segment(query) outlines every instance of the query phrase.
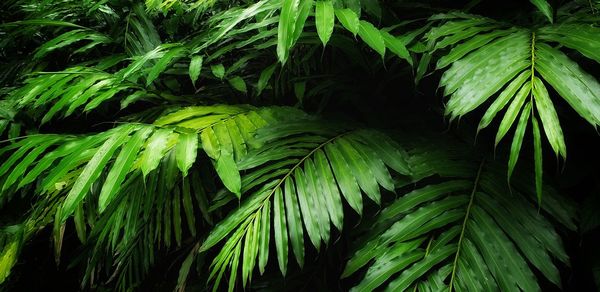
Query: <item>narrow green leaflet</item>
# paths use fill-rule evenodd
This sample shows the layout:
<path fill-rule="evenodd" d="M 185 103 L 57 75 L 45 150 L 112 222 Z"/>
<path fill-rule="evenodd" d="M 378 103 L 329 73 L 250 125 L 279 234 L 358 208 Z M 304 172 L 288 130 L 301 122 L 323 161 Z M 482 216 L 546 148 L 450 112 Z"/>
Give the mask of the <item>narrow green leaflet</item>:
<path fill-rule="evenodd" d="M 285 197 L 286 215 L 289 233 L 290 241 L 294 255 L 300 267 L 303 267 L 304 261 L 304 235 L 301 216 L 296 193 L 294 182 L 292 178 L 287 178 L 284 183 L 284 191 L 287 195 Z"/>
<path fill-rule="evenodd" d="M 488 126 L 492 121 L 499 111 L 501 111 L 508 103 L 522 86 L 525 81 L 530 78 L 530 72 L 524 71 L 510 83 L 507 86 L 490 106 L 482 118 L 478 126 L 478 131 Z"/>
<path fill-rule="evenodd" d="M 530 94 L 532 85 L 530 81 L 529 81 L 524 84 L 516 95 L 506 112 L 500 124 L 495 140 L 495 144 L 497 145 L 509 130 L 512 126 L 528 96 Z"/>
<path fill-rule="evenodd" d="M 520 116 L 511 146 L 508 167 L 508 173 L 507 177 L 509 181 L 511 177 L 518 159 L 524 136 L 527 126 L 531 112 L 532 105 L 528 102 L 523 109 Z"/>
<path fill-rule="evenodd" d="M 535 185 L 536 193 L 538 201 L 538 204 L 541 204 L 542 196 L 542 182 L 543 176 L 542 159 L 543 161 L 542 148 L 541 135 L 538 122 L 536 117 L 532 117 L 532 123 L 534 143 L 534 149 L 535 181 Z"/>
<path fill-rule="evenodd" d="M 221 153 L 221 156 L 217 159 L 216 163 L 215 168 L 224 185 L 239 198 L 241 194 L 241 180 L 238 168 L 231 154 L 225 154 Z"/>
<path fill-rule="evenodd" d="M 195 133 L 184 133 L 179 135 L 179 139 L 176 148 L 176 153 L 177 165 L 184 177 L 186 177 L 190 168 L 191 168 L 196 159 L 197 154 L 198 150 L 198 134 L 194 132 Z"/>
<path fill-rule="evenodd" d="M 315 11 L 315 19 L 317 30 L 318 35 L 324 47 L 328 42 L 334 29 L 334 9 L 332 0 L 327 0 L 325 1 L 317 1 Z"/>
<path fill-rule="evenodd" d="M 275 191 L 274 198 L 273 210 L 274 230 L 274 237 L 276 248 L 278 261 L 280 270 L 284 276 L 286 274 L 287 269 L 288 251 L 288 242 L 287 225 L 285 215 L 283 196 L 283 194 L 280 187 Z"/>
<path fill-rule="evenodd" d="M 299 0 L 283 0 L 282 8 L 281 9 L 279 19 L 277 39 L 277 54 L 278 58 L 281 63 L 285 63 L 288 57 L 289 53 L 289 49 L 291 48 L 293 40 L 293 36 L 295 28 L 295 23 L 298 16 L 298 12 Z"/>
<path fill-rule="evenodd" d="M 144 151 L 140 159 L 141 167 L 144 177 L 145 177 L 153 170 L 157 168 L 161 160 L 169 147 L 168 143 L 170 138 L 173 133 L 173 129 L 159 129 L 153 133 L 147 141 Z"/>
<path fill-rule="evenodd" d="M 261 72 L 257 85 L 257 94 L 260 95 L 267 85 L 272 76 L 277 65 L 277 63 L 275 63 L 266 68 Z"/>
<path fill-rule="evenodd" d="M 136 132 L 122 148 L 113 165 L 102 187 L 99 197 L 98 208 L 101 213 L 112 200 L 114 196 L 118 191 L 128 172 L 130 172 L 134 162 L 144 142 L 153 129 L 150 127 L 144 127 Z"/>
<path fill-rule="evenodd" d="M 297 16 L 295 20 L 294 26 L 294 30 L 291 41 L 290 48 L 295 44 L 300 37 L 304 29 L 305 24 L 307 19 L 309 15 L 313 10 L 313 6 L 314 0 L 301 0 L 298 5 L 298 11 Z"/>
<path fill-rule="evenodd" d="M 545 44 L 538 44 L 536 47 L 536 69 L 541 75 L 560 95 L 564 99 L 570 104 L 577 113 L 591 124 L 595 126 L 600 124 L 600 83 L 591 75 L 582 70 L 580 67 L 565 54 L 560 51 Z"/>
<path fill-rule="evenodd" d="M 559 154 L 564 158 L 566 158 L 566 147 L 562 131 L 555 108 L 543 83 L 538 77 L 534 77 L 533 89 L 532 90 L 535 102 L 535 105 L 540 117 L 544 130 L 552 148 L 557 155 Z"/>
<path fill-rule="evenodd" d="M 97 180 L 109 160 L 116 149 L 129 139 L 126 139 L 133 128 L 131 125 L 118 128 L 111 136 L 97 151 L 91 159 L 86 165 L 82 172 L 74 183 L 66 198 L 60 210 L 60 215 L 58 217 L 62 223 L 75 211 L 75 209 L 89 191 L 92 183 Z"/>
<path fill-rule="evenodd" d="M 541 13 L 552 23 L 553 23 L 553 13 L 552 8 L 549 3 L 545 0 L 530 0 L 531 3 L 536 6 Z"/>
<path fill-rule="evenodd" d="M 386 47 L 395 54 L 399 57 L 405 60 L 412 66 L 413 62 L 412 58 L 404 43 L 401 39 L 397 38 L 386 31 L 380 30 L 380 33 L 384 40 Z"/>

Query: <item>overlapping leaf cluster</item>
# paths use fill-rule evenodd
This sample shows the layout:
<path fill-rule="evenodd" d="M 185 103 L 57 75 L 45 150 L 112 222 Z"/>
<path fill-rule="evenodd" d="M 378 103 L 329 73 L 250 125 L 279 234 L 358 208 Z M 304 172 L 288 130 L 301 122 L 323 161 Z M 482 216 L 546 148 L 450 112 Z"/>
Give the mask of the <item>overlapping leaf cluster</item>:
<path fill-rule="evenodd" d="M 555 105 L 559 96 L 595 128 L 600 123 L 600 83 L 575 62 L 571 52 L 599 63 L 600 31 L 593 7 L 575 1 L 555 10 L 545 1 L 532 1 L 542 22 L 517 27 L 502 21 L 460 12 L 428 13 L 429 19 L 401 19 L 390 8 L 397 4 L 368 0 L 311 0 L 213 1 L 209 0 L 91 1 L 10 0 L 1 4 L 11 21 L 0 25 L 0 52 L 3 68 L 0 73 L 0 135 L 7 138 L 0 147 L 0 208 L 27 205 L 20 215 L 3 214 L 0 231 L 0 283 L 7 281 L 21 251 L 44 228 L 51 227 L 56 262 L 81 267 L 82 287 L 130 290 L 140 286 L 161 259 L 176 256 L 174 267 L 180 268 L 175 288 L 185 290 L 187 278 L 199 279 L 217 291 L 226 278 L 229 290 L 251 287 L 253 279 L 273 267 L 286 276 L 292 256 L 302 269 L 313 249 L 324 255 L 336 247 L 335 236 L 354 245 L 341 278 L 356 277 L 355 290 L 368 291 L 387 285 L 387 290 L 539 290 L 539 276 L 561 287 L 558 265 L 569 263 L 557 230 L 576 230 L 573 207 L 548 186 L 542 187 L 542 132 L 557 156 L 566 159 L 566 144 Z M 348 119 L 330 117 L 326 110 L 329 99 L 341 99 L 340 92 L 350 93 L 362 79 L 340 82 L 335 78 L 351 64 L 362 70 L 389 70 L 391 79 L 413 71 L 415 81 L 423 79 L 432 59 L 438 56 L 436 70 L 444 70 L 439 84 L 448 98 L 446 113 L 454 120 L 489 102 L 478 129 L 486 128 L 504 110 L 496 138 L 496 144 L 516 125 L 507 170 L 470 152 L 459 150 L 465 145 L 406 133 L 391 137 L 387 131 L 373 129 L 353 115 Z M 507 187 L 505 171 L 511 178 L 530 123 L 534 147 L 535 188 L 524 174 L 516 175 Z M 74 252 L 61 249 L 66 233 L 75 232 L 82 248 Z M 316 104 L 321 115 L 310 115 Z"/>

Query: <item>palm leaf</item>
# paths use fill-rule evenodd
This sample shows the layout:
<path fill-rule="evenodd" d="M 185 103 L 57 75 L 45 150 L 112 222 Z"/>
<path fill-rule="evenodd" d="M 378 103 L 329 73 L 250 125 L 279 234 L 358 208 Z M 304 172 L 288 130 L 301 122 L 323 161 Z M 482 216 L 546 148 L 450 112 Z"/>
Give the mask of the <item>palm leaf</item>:
<path fill-rule="evenodd" d="M 357 213 L 361 214 L 363 209 L 362 191 L 376 203 L 380 202 L 380 185 L 393 191 L 393 182 L 387 166 L 405 175 L 411 173 L 405 162 L 406 157 L 396 143 L 382 134 L 371 130 L 355 130 L 329 126 L 321 122 L 288 123 L 259 130 L 255 142 L 263 145 L 238 162 L 238 169 L 248 172 L 242 179 L 242 193 L 252 193 L 244 202 L 217 225 L 202 245 L 201 250 L 207 250 L 227 238 L 225 244 L 213 262 L 213 275 L 221 274 L 229 267 L 233 268 L 238 246 L 243 245 L 245 255 L 248 248 L 253 252 L 244 258 L 242 265 L 244 271 L 242 281 L 250 277 L 258 253 L 255 248 L 242 242 L 259 239 L 265 235 L 254 231 L 251 227 L 261 221 L 261 216 L 270 213 L 274 221 L 275 241 L 281 272 L 286 272 L 289 243 L 299 264 L 304 263 L 304 234 L 308 235 L 311 242 L 317 249 L 330 240 L 330 224 L 341 230 L 343 219 L 342 196 Z M 315 196 L 318 190 L 326 190 L 323 196 Z M 216 286 L 220 280 L 217 276 Z"/>
<path fill-rule="evenodd" d="M 533 268 L 557 286 L 561 285 L 558 269 L 552 259 L 568 263 L 568 258 L 557 233 L 547 217 L 553 217 L 551 212 L 540 217 L 533 202 L 519 190 L 510 190 L 497 177 L 500 173 L 497 164 L 482 162 L 478 169 L 471 161 L 462 160 L 472 166 L 467 177 L 462 170 L 451 174 L 437 166 L 444 166 L 444 161 L 435 165 L 419 162 L 419 166 L 411 164 L 412 170 L 424 178 L 437 174 L 450 175 L 447 179 L 407 192 L 391 203 L 376 217 L 356 234 L 361 238 L 355 245 L 355 251 L 348 261 L 342 277 L 348 277 L 366 268 L 366 273 L 352 291 L 371 291 L 377 287 L 384 287 L 390 291 L 401 291 L 414 288 L 436 287 L 440 290 L 474 290 L 499 291 L 520 289 L 529 291 L 540 290 Z M 416 158 L 426 151 L 417 145 L 409 154 Z M 440 159 L 458 159 L 446 153 Z"/>

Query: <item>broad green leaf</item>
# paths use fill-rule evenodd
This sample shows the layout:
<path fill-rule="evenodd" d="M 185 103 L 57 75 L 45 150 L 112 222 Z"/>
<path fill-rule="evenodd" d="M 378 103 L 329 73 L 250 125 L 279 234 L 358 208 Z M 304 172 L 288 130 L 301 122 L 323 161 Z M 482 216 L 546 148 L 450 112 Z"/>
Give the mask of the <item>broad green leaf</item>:
<path fill-rule="evenodd" d="M 444 73 L 440 81 L 440 86 L 444 86 L 444 95 L 451 95 L 446 107 L 446 113 L 453 118 L 462 116 L 478 107 L 507 83 L 524 70 L 531 66 L 531 59 L 530 37 L 525 31 L 518 31 L 498 39 L 469 54 L 465 57 L 453 63 L 451 67 Z"/>
<path fill-rule="evenodd" d="M 28 19 L 30 20 L 26 20 L 4 23 L 0 25 L 0 26 L 4 27 L 17 26 L 29 25 L 38 26 L 61 26 L 79 28 L 85 28 L 81 26 L 70 22 L 53 20 L 47 19 Z"/>
<path fill-rule="evenodd" d="M 190 251 L 184 260 L 179 269 L 177 284 L 175 289 L 180 292 L 184 291 L 186 282 L 188 276 L 193 263 L 196 258 L 197 254 L 198 254 L 199 244 L 195 244 Z"/>
<path fill-rule="evenodd" d="M 376 259 L 374 263 L 367 271 L 363 279 L 357 286 L 353 287 L 351 291 L 372 291 L 381 285 L 393 275 L 398 272 L 404 269 L 415 262 L 422 259 L 426 254 L 421 250 L 415 250 L 415 243 L 419 243 L 422 241 L 413 241 L 411 242 L 407 242 L 397 243 L 386 252 Z"/>
<path fill-rule="evenodd" d="M 361 20 L 358 32 L 358 34 L 363 41 L 383 57 L 384 57 L 386 48 L 384 40 L 381 34 L 378 29 L 374 27 L 371 23 Z"/>
<path fill-rule="evenodd" d="M 338 139 L 335 144 L 343 154 L 352 170 L 355 178 L 363 192 L 366 193 L 369 198 L 379 205 L 381 202 L 381 196 L 378 184 L 375 176 L 371 170 L 368 163 L 353 146 L 352 144 L 343 137 Z"/>
<path fill-rule="evenodd" d="M 6 190 L 16 182 L 20 177 L 24 175 L 27 169 L 36 159 L 40 155 L 47 149 L 53 145 L 61 140 L 59 137 L 53 137 L 51 136 L 46 138 L 47 140 L 37 145 L 24 157 L 20 157 L 20 152 L 24 153 L 26 151 L 19 151 L 29 149 L 25 145 L 18 150 L 19 155 L 12 156 L 5 162 L 6 166 L 2 169 L 8 169 L 15 163 L 20 159 L 19 163 L 15 165 L 11 168 L 10 172 L 6 178 L 2 187 L 2 191 Z"/>
<path fill-rule="evenodd" d="M 560 23 L 562 25 L 541 27 L 536 35 L 540 40 L 557 42 L 569 48 L 576 50 L 583 55 L 597 62 L 600 62 L 600 52 L 596 49 L 600 44 L 600 40 L 596 37 L 600 32 L 600 28 L 584 23 Z"/>
<path fill-rule="evenodd" d="M 191 195 L 190 186 L 189 181 L 184 179 L 183 184 L 181 189 L 182 195 L 182 202 L 186 218 L 189 231 L 194 238 L 196 234 L 196 227 L 194 211 L 194 207 Z"/>
<path fill-rule="evenodd" d="M 560 286 L 560 275 L 556 266 L 552 263 L 552 259 L 545 247 L 550 245 L 544 245 L 538 240 L 539 236 L 548 231 L 543 228 L 537 228 L 536 236 L 532 236 L 525 225 L 527 220 L 532 220 L 528 218 L 524 220 L 519 220 L 517 208 L 512 207 L 512 204 L 502 206 L 500 202 L 491 196 L 484 193 L 476 193 L 482 208 L 494 218 L 498 224 L 515 243 L 521 251 L 534 266 L 544 274 L 547 278 L 558 286 Z"/>
<path fill-rule="evenodd" d="M 306 180 L 306 188 L 309 199 L 313 206 L 310 211 L 312 211 L 312 217 L 314 217 L 317 226 L 319 230 L 321 239 L 327 244 L 329 242 L 330 234 L 330 224 L 327 206 L 323 195 L 319 186 L 317 186 L 317 180 L 315 167 L 312 159 L 307 159 L 304 163 L 305 176 Z"/>
<path fill-rule="evenodd" d="M 318 35 L 324 47 L 328 42 L 334 29 L 334 9 L 332 0 L 326 0 L 324 1 L 317 1 L 315 11 L 315 19 L 317 30 Z"/>
<path fill-rule="evenodd" d="M 327 208 L 331 221 L 336 228 L 341 231 L 343 227 L 343 217 L 344 219 L 343 206 L 338 187 L 336 184 L 334 176 L 328 161 L 323 151 L 319 149 L 314 155 L 315 155 L 316 178 L 320 184 L 317 186 L 322 192 L 325 200 L 325 204 Z"/>
<path fill-rule="evenodd" d="M 20 244 L 18 240 L 13 240 L 7 243 L 6 243 L 3 249 L 0 253 L 0 283 L 3 283 L 8 277 L 12 268 L 17 262 L 20 248 Z"/>
<path fill-rule="evenodd" d="M 238 76 L 234 76 L 230 78 L 229 77 L 228 81 L 231 86 L 236 90 L 245 93 L 247 93 L 247 89 L 245 81 L 240 77 Z"/>
<path fill-rule="evenodd" d="M 355 35 L 359 32 L 360 24 L 359 18 L 357 14 L 349 8 L 344 8 L 346 9 L 335 9 L 335 14 L 337 18 L 344 27 L 353 34 Z"/>
<path fill-rule="evenodd" d="M 248 279 L 251 275 L 254 268 L 256 262 L 256 258 L 258 250 L 258 239 L 260 227 L 260 215 L 263 213 L 259 211 L 250 224 L 246 232 L 244 243 L 243 257 L 242 268 L 242 280 L 243 288 L 245 288 L 248 281 Z"/>
<path fill-rule="evenodd" d="M 467 55 L 469 53 L 483 46 L 492 41 L 498 37 L 504 36 L 515 31 L 510 29 L 506 30 L 497 29 L 489 33 L 484 34 L 480 34 L 454 47 L 448 54 L 444 56 L 439 59 L 436 65 L 436 69 L 440 69 L 444 68 Z"/>
<path fill-rule="evenodd" d="M 408 288 L 413 284 L 415 280 L 429 270 L 432 266 L 436 265 L 448 257 L 456 252 L 456 245 L 449 245 L 441 248 L 425 256 L 422 261 L 416 263 L 412 266 L 401 273 L 399 277 L 392 281 L 387 287 L 386 291 L 404 291 Z"/>
<path fill-rule="evenodd" d="M 224 64 L 218 64 L 216 65 L 212 65 L 211 68 L 212 74 L 216 77 L 220 79 L 223 79 L 225 75 L 225 69 L 223 65 Z"/>
<path fill-rule="evenodd" d="M 197 80 L 200 75 L 201 70 L 203 62 L 203 57 L 199 55 L 196 55 L 191 58 L 190 64 L 189 62 L 189 76 L 193 85 L 195 85 Z"/>

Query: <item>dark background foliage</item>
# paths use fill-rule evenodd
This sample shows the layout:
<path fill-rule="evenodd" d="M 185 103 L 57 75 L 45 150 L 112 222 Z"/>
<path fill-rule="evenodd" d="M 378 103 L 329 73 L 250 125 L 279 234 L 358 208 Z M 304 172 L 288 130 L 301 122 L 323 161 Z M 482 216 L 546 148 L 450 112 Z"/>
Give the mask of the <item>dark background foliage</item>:
<path fill-rule="evenodd" d="M 495 149 L 493 142 L 495 133 L 491 130 L 484 130 L 476 136 L 477 119 L 484 113 L 481 109 L 451 124 L 443 118 L 444 101 L 438 88 L 439 73 L 426 76 L 418 85 L 414 84 L 412 70 L 397 59 L 383 64 L 374 53 L 363 53 L 364 60 L 348 60 L 331 47 L 326 47 L 311 77 L 298 72 L 288 78 L 307 78 L 309 88 L 313 78 L 326 78 L 338 84 L 327 96 L 318 96 L 305 101 L 302 106 L 305 110 L 325 116 L 367 123 L 385 128 L 452 136 L 464 141 L 483 155 L 494 153 L 497 160 L 503 163 L 508 156 L 509 143 L 502 143 Z M 556 184 L 561 192 L 571 197 L 580 205 L 582 229 L 579 233 L 563 231 L 567 251 L 571 258 L 572 267 L 560 266 L 565 291 L 591 291 L 599 289 L 595 285 L 593 271 L 600 264 L 600 216 L 597 211 L 600 201 L 600 173 L 597 167 L 600 163 L 600 138 L 594 128 L 588 125 L 565 103 L 560 101 L 556 104 L 569 150 L 568 161 L 558 160 L 548 148 L 545 152 L 544 168 L 546 176 Z M 52 231 L 51 225 L 36 236 L 22 252 L 19 263 L 15 266 L 11 280 L 6 286 L 7 291 L 79 291 L 81 266 L 69 267 L 66 261 L 56 265 L 49 239 Z M 321 253 L 318 257 L 306 256 L 314 260 L 307 261 L 303 272 L 293 267 L 285 279 L 281 278 L 273 261 L 265 275 L 254 280 L 251 290 L 294 291 L 347 291 L 353 279 L 337 280 L 344 267 L 344 251 L 349 239 L 346 235 L 335 234 L 332 244 L 338 247 Z M 531 22 L 532 7 L 528 1 L 466 1 L 423 1 L 416 3 L 387 1 L 392 10 L 384 11 L 381 23 L 393 23 L 395 19 L 426 17 L 432 7 L 440 10 L 468 8 L 470 12 L 523 24 Z M 49 123 L 40 128 L 40 133 L 45 131 L 80 133 L 107 129 L 111 125 L 103 122 L 112 120 L 118 109 L 109 107 L 100 114 L 96 112 L 91 114 Z M 164 252 L 169 261 L 157 263 L 139 291 L 159 291 L 171 289 L 177 276 L 179 264 L 183 259 L 182 254 Z M 27 61 L 26 55 L 43 41 L 33 38 L 22 43 L 2 44 L 0 66 L 17 68 Z M 63 246 L 63 258 L 70 258 L 78 251 L 79 243 L 73 226 L 67 226 Z M 256 103 L 294 105 L 297 101 L 290 92 L 251 101 Z M 58 52 L 53 54 L 46 70 L 59 69 L 61 65 L 72 60 L 70 56 Z M 520 167 L 527 169 L 533 169 L 531 142 L 525 142 Z M 600 77 L 600 65 L 571 54 L 587 71 L 596 77 Z M 20 21 L 22 15 L 15 11 L 3 11 L 2 22 Z M 191 289 L 204 290 L 204 279 L 200 278 L 190 284 Z M 233 97 L 241 102 L 251 102 L 248 98 L 228 90 Z M 2 210 L 3 214 L 19 215 L 20 207 Z M 135 112 L 148 105 L 139 104 L 125 111 Z M 371 64 L 371 70 L 366 71 L 357 62 Z M 552 291 L 557 288 L 546 282 L 543 290 Z M 295 56 L 301 56 L 303 48 L 300 44 L 295 50 Z M 273 64 L 274 60 L 264 60 L 263 67 Z M 6 77 L 1 82 L 6 84 L 13 81 Z M 354 218 L 345 218 L 350 222 L 359 222 Z M 183 29 L 176 34 L 187 35 Z M 551 1 L 556 5 L 563 1 Z M 125 112 L 118 112 L 119 117 Z"/>

